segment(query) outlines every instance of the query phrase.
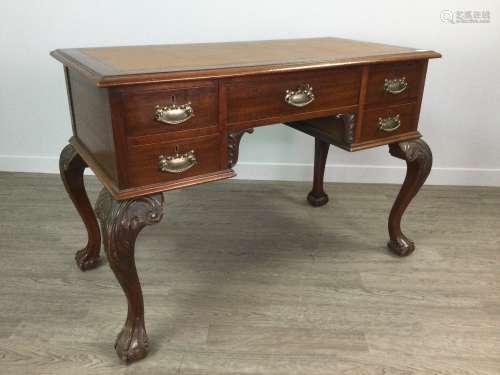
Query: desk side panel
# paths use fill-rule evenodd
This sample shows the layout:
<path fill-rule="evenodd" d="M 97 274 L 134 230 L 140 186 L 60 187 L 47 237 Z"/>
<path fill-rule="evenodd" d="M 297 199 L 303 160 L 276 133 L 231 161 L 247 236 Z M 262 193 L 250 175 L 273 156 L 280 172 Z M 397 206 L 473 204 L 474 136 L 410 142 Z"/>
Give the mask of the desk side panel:
<path fill-rule="evenodd" d="M 118 185 L 118 178 L 115 148 L 108 92 L 108 89 L 104 89 L 98 88 L 91 82 L 78 73 L 72 70 L 67 70 L 68 95 L 70 96 L 70 107 L 72 112 L 73 128 L 74 137 L 81 147 L 85 148 L 87 152 L 84 158 L 91 158 L 94 160 L 86 160 L 93 170 L 98 176 L 104 174 L 113 184 Z"/>

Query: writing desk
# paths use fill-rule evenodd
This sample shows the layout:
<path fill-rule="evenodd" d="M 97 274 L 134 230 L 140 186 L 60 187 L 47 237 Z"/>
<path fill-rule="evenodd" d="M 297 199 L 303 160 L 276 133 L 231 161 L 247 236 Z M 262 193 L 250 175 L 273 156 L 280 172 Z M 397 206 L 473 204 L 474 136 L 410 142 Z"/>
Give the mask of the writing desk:
<path fill-rule="evenodd" d="M 134 259 L 134 246 L 137 235 L 144 226 L 159 222 L 162 217 L 163 191 L 234 177 L 241 136 L 260 126 L 282 123 L 314 137 L 315 145 L 313 187 L 307 198 L 312 207 L 327 204 L 328 197 L 323 188 L 323 177 L 328 150 L 331 143 L 350 152 L 389 144 L 390 154 L 407 162 L 407 174 L 389 217 L 389 250 L 404 257 L 414 251 L 414 244 L 401 232 L 400 224 L 403 213 L 430 173 L 432 162 L 431 151 L 417 130 L 428 60 L 440 56 L 437 52 L 333 38 L 303 39 L 230 43 L 67 49 L 51 52 L 64 65 L 71 115 L 73 136 L 60 155 L 60 173 L 67 191 L 83 220 L 88 233 L 88 244 L 75 255 L 80 270 L 88 270 L 99 265 L 101 234 L 96 216 L 100 219 L 104 247 L 110 265 L 128 300 L 127 320 L 117 339 L 115 347 L 119 357 L 128 362 L 143 358 L 147 353 L 148 341 L 145 329 L 143 299 Z M 89 166 L 104 185 L 93 210 L 83 185 L 83 172 Z"/>

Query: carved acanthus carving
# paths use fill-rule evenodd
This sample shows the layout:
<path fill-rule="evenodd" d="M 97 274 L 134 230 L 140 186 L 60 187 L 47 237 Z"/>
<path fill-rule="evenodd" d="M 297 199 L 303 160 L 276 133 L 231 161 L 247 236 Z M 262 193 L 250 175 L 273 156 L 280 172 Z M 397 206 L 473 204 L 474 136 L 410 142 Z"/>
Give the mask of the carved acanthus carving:
<path fill-rule="evenodd" d="M 336 118 L 341 119 L 343 120 L 344 124 L 344 141 L 349 144 L 350 144 L 354 143 L 355 137 L 356 116 L 355 113 L 341 113 L 336 116 Z"/>
<path fill-rule="evenodd" d="M 128 312 L 126 322 L 116 341 L 115 348 L 118 355 L 122 360 L 129 362 L 137 360 L 146 356 L 148 348 L 148 341 L 144 321 L 144 310 L 142 292 L 135 265 L 134 252 L 136 237 L 145 226 L 157 223 L 163 218 L 163 194 L 158 194 L 119 201 L 114 200 L 108 191 L 103 188 L 96 203 L 96 213 L 101 223 L 105 249 L 110 266 L 119 282 L 128 300 Z"/>
<path fill-rule="evenodd" d="M 235 132 L 229 133 L 228 138 L 228 167 L 231 168 L 235 166 L 238 160 L 239 152 L 239 146 L 242 136 L 246 133 L 251 134 L 255 131 L 252 127 L 251 129 L 246 129 Z"/>
<path fill-rule="evenodd" d="M 430 168 L 432 164 L 432 154 L 430 149 L 428 145 L 421 139 L 414 140 L 401 142 L 394 144 L 389 145 L 389 150 L 391 155 L 409 162 L 413 162 L 418 160 L 422 163 L 424 168 L 430 173 Z"/>

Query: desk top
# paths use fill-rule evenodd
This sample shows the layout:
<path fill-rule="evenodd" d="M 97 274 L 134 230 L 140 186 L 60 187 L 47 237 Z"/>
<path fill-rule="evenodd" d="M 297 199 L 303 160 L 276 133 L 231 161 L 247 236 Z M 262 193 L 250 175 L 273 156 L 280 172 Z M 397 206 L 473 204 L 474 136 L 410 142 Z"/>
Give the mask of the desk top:
<path fill-rule="evenodd" d="M 440 57 L 438 53 L 432 51 L 328 37 L 322 38 L 217 43 L 110 47 L 70 49 L 55 50 L 50 54 L 70 68 L 77 70 L 100 87 L 114 86 L 128 84 L 237 76 L 282 71 L 302 70 L 333 66 L 424 59 Z"/>

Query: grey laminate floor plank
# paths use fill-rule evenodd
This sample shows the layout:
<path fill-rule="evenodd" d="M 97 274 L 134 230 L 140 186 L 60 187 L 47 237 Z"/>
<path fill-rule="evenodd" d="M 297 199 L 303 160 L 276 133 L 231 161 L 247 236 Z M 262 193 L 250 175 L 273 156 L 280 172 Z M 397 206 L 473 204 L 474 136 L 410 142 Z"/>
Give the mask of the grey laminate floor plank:
<path fill-rule="evenodd" d="M 100 268 L 83 274 L 74 266 L 73 254 L 87 240 L 83 226 L 56 175 L 0 173 L 0 252 L 0 374 L 77 374 L 181 374 L 202 375 L 318 374 L 375 375 L 389 374 L 500 375 L 500 188 L 425 186 L 409 209 L 403 225 L 406 232 L 417 242 L 417 252 L 404 260 L 393 256 L 385 249 L 387 216 L 399 186 L 389 185 L 327 184 L 330 204 L 317 210 L 308 206 L 305 199 L 309 183 L 238 181 L 221 182 L 166 193 L 166 216 L 160 224 L 145 229 L 138 240 L 136 257 L 145 297 L 147 326 L 152 345 L 148 359 L 128 367 L 120 364 L 111 345 L 126 316 L 126 302 L 105 260 Z M 94 177 L 87 177 L 87 190 L 94 201 L 101 187 Z"/>

